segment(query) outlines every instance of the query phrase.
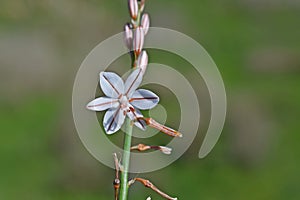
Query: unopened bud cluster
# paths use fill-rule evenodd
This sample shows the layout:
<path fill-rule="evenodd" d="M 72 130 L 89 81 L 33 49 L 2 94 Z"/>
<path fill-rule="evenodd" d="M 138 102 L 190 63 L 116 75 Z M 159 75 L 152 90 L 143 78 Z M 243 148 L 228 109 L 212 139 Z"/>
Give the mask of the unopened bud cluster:
<path fill-rule="evenodd" d="M 129 51 L 131 51 L 132 57 L 136 62 L 133 62 L 133 66 L 136 67 L 141 67 L 143 71 L 144 72 L 148 62 L 148 56 L 146 52 L 147 51 L 142 51 L 144 43 L 144 40 L 145 36 L 148 32 L 150 24 L 150 19 L 148 14 L 143 12 L 145 4 L 145 1 L 129 0 L 128 3 L 131 18 L 130 23 L 125 24 L 124 31 L 124 40 L 125 44 Z"/>

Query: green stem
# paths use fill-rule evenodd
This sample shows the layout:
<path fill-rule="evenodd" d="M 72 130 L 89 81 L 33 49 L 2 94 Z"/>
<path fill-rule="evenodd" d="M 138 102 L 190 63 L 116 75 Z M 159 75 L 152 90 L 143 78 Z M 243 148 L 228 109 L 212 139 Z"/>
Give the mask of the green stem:
<path fill-rule="evenodd" d="M 119 200 L 127 200 L 128 194 L 128 188 L 129 190 L 128 183 L 128 174 L 130 159 L 130 153 L 132 134 L 132 121 L 127 117 L 126 116 L 125 123 L 126 128 L 125 131 L 124 145 L 123 149 L 124 151 L 123 155 L 123 159 L 122 166 L 123 164 L 123 169 L 121 172 L 121 180 Z M 141 10 L 140 12 L 139 10 L 138 15 L 136 22 L 137 26 L 141 25 L 140 24 L 141 14 Z M 137 59 L 136 55 L 134 55 L 133 61 L 132 64 L 134 68 L 135 59 L 136 60 Z"/>
<path fill-rule="evenodd" d="M 130 152 L 132 133 L 132 124 L 131 120 L 127 117 L 125 122 L 126 126 L 124 144 L 124 148 L 123 159 L 123 163 L 122 161 L 123 168 L 121 172 L 121 177 L 120 194 L 120 200 L 127 200 L 128 192 L 128 174 L 130 159 Z"/>

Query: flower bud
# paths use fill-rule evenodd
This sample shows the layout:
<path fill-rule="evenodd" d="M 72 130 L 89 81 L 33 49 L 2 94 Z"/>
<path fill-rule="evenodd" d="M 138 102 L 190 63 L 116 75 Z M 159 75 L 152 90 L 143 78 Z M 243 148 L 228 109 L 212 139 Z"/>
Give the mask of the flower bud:
<path fill-rule="evenodd" d="M 128 4 L 131 17 L 135 20 L 137 19 L 138 13 L 138 4 L 137 0 L 128 0 Z"/>
<path fill-rule="evenodd" d="M 132 27 L 132 25 L 128 23 L 127 23 L 124 28 L 124 42 L 126 46 L 130 51 L 132 47 L 133 34 Z"/>
<path fill-rule="evenodd" d="M 146 51 L 144 49 L 140 54 L 137 61 L 137 67 L 142 69 L 142 73 L 144 74 L 146 70 L 148 63 L 148 56 Z"/>
<path fill-rule="evenodd" d="M 140 0 L 140 7 L 141 13 L 144 9 L 145 5 L 145 0 Z"/>
<path fill-rule="evenodd" d="M 144 14 L 143 15 L 141 21 L 141 25 L 143 28 L 145 36 L 148 32 L 150 24 L 150 19 L 148 14 L 146 13 Z"/>
<path fill-rule="evenodd" d="M 144 41 L 144 33 L 142 27 L 137 27 L 134 31 L 133 46 L 133 50 L 135 51 L 136 55 L 139 55 L 143 47 Z"/>

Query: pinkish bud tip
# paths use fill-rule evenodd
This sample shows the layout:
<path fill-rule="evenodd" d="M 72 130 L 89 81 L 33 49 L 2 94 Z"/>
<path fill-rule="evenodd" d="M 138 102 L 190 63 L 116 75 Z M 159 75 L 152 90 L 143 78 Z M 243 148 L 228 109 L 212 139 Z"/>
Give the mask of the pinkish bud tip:
<path fill-rule="evenodd" d="M 129 23 L 125 25 L 124 30 L 124 41 L 126 46 L 130 51 L 132 47 L 133 33 L 131 23 L 130 25 Z"/>
<path fill-rule="evenodd" d="M 133 19 L 136 20 L 138 15 L 138 4 L 137 0 L 129 0 L 128 3 L 130 14 Z"/>
<path fill-rule="evenodd" d="M 137 62 L 137 67 L 142 69 L 142 73 L 144 74 L 146 70 L 148 63 L 148 56 L 146 51 L 144 49 L 139 56 Z"/>
<path fill-rule="evenodd" d="M 141 21 L 141 25 L 143 28 L 145 36 L 148 32 L 150 24 L 150 19 L 148 14 L 146 13 L 144 14 L 143 15 Z"/>
<path fill-rule="evenodd" d="M 144 41 L 144 33 L 142 27 L 137 27 L 134 31 L 133 45 L 133 49 L 137 55 L 139 55 L 143 47 Z"/>

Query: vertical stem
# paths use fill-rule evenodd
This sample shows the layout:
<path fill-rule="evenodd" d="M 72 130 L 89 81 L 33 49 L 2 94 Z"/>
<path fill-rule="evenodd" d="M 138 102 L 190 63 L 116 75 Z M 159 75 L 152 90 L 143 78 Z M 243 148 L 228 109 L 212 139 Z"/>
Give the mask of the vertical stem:
<path fill-rule="evenodd" d="M 128 180 L 128 173 L 130 158 L 130 152 L 132 133 L 132 125 L 131 121 L 127 116 L 125 120 L 125 122 L 126 126 L 124 144 L 124 148 L 123 159 L 122 166 L 123 164 L 123 169 L 121 172 L 121 176 L 120 195 L 120 200 L 127 200 L 128 192 L 128 184 L 127 186 Z"/>
<path fill-rule="evenodd" d="M 132 124 L 131 120 L 127 117 L 126 116 L 125 123 L 126 127 L 125 130 L 125 134 L 123 150 L 124 150 L 123 156 L 123 160 L 122 165 L 123 165 L 123 169 L 121 172 L 121 178 L 120 193 L 119 200 L 127 200 L 128 192 L 128 172 L 130 160 L 130 153 L 132 134 Z M 138 16 L 136 22 L 137 26 L 141 25 L 140 24 L 141 12 L 139 9 Z M 132 59 L 132 67 L 134 67 L 134 64 L 137 58 L 135 54 L 134 53 L 134 57 Z"/>

